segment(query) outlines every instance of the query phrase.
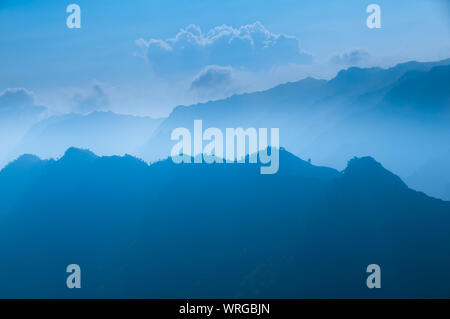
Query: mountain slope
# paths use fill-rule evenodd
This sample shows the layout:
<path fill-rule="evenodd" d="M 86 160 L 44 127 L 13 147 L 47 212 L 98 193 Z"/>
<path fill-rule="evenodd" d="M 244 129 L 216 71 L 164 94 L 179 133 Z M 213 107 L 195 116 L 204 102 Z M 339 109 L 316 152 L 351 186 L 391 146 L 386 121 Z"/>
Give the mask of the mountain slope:
<path fill-rule="evenodd" d="M 271 298 L 328 297 L 448 297 L 450 257 L 448 253 L 450 246 L 450 203 L 430 198 L 409 188 L 396 176 L 369 157 L 352 159 L 343 172 L 312 165 L 285 151 L 280 150 L 280 171 L 274 175 L 261 175 L 257 164 L 185 164 L 177 165 L 168 160 L 149 165 L 131 156 L 99 157 L 90 152 L 72 148 L 58 161 L 43 161 L 31 156 L 23 156 L 0 172 L 0 249 L 9 257 L 0 264 L 0 272 L 9 275 L 3 282 L 0 296 L 19 297 L 125 297 L 134 298 L 267 297 Z M 72 291 L 64 288 L 64 270 L 69 263 L 79 263 L 83 272 L 83 289 Z M 365 289 L 365 267 L 372 263 L 381 264 L 383 289 L 375 291 Z M 9 198 L 8 191 L 16 195 L 14 199 Z"/>
<path fill-rule="evenodd" d="M 3 167 L 2 163 L 5 157 L 17 144 L 31 127 L 40 120 L 40 118 L 46 110 L 46 108 L 42 106 L 31 105 L 27 104 L 21 105 L 13 105 L 5 104 L 0 98 L 0 168 Z"/>
<path fill-rule="evenodd" d="M 189 106 L 177 106 L 168 118 L 164 120 L 153 136 L 141 150 L 140 156 L 147 160 L 154 160 L 167 157 L 170 152 L 170 134 L 177 126 L 192 129 L 194 119 L 202 119 L 205 127 L 212 126 L 220 128 L 233 127 L 279 127 L 281 131 L 281 144 L 294 153 L 322 160 L 327 157 L 326 150 L 330 145 L 316 145 L 315 139 L 326 133 L 332 134 L 337 124 L 361 112 L 368 116 L 378 109 L 378 116 L 385 111 L 379 105 L 385 96 L 392 102 L 400 102 L 404 99 L 417 99 L 417 105 L 434 101 L 428 99 L 438 93 L 448 99 L 449 94 L 447 82 L 443 80 L 439 90 L 434 86 L 427 86 L 420 90 L 416 89 L 426 77 L 436 78 L 436 69 L 448 76 L 450 59 L 438 62 L 408 62 L 388 69 L 374 68 L 364 69 L 353 67 L 338 73 L 336 77 L 328 81 L 309 78 L 297 82 L 280 85 L 266 91 L 233 96 L 224 100 L 215 101 Z M 406 81 L 402 78 L 410 72 L 420 72 L 421 77 Z M 412 88 L 416 95 L 410 97 L 408 87 Z M 342 167 L 345 163 L 335 163 Z M 366 136 L 363 131 L 358 133 Z"/>
<path fill-rule="evenodd" d="M 234 128 L 239 127 L 248 128 L 275 127 L 280 129 L 280 145 L 299 156 L 312 159 L 314 163 L 344 169 L 348 157 L 373 155 L 405 180 L 421 167 L 434 158 L 444 156 L 450 136 L 450 59 L 438 62 L 412 62 L 404 63 L 388 69 L 374 68 L 349 68 L 338 73 L 336 77 L 328 81 L 309 78 L 298 82 L 284 84 L 266 91 L 234 96 L 227 99 L 189 106 L 176 107 L 169 117 L 163 121 L 151 138 L 139 152 L 139 156 L 149 161 L 166 158 L 175 142 L 170 140 L 170 135 L 174 128 L 183 127 L 192 130 L 194 120 L 199 119 L 203 121 L 203 127 Z M 438 190 L 433 183 L 426 182 L 429 178 L 421 178 L 425 183 L 420 185 L 420 189 L 432 196 L 438 197 L 447 192 L 441 186 Z M 440 185 L 448 185 L 444 180 Z M 444 199 L 450 199 L 447 195 Z"/>
<path fill-rule="evenodd" d="M 31 153 L 45 158 L 58 157 L 63 155 L 66 149 L 72 146 L 91 149 L 98 154 L 103 155 L 122 155 L 128 153 L 133 153 L 151 136 L 153 132 L 160 123 L 162 119 L 155 119 L 147 117 L 140 117 L 116 114 L 111 112 L 94 112 L 87 115 L 77 114 L 70 114 L 55 116 L 45 119 L 33 126 L 19 143 L 9 157 L 11 159 L 25 153 Z"/>

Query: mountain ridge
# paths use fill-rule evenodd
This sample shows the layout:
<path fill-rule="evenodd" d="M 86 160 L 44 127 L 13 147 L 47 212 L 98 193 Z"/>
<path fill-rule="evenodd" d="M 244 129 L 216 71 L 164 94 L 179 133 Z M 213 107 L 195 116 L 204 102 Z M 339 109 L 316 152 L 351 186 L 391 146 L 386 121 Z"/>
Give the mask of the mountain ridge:
<path fill-rule="evenodd" d="M 436 62 L 407 62 L 387 69 L 377 68 L 361 68 L 353 67 L 340 71 L 332 80 L 319 80 L 311 78 L 280 85 L 265 91 L 232 96 L 227 99 L 196 104 L 189 106 L 179 106 L 161 123 L 152 136 L 139 150 L 136 155 L 148 161 L 155 161 L 167 157 L 170 152 L 170 134 L 174 128 L 183 127 L 193 130 L 193 120 L 202 119 L 205 127 L 216 127 L 223 130 L 229 127 L 280 128 L 280 143 L 294 154 L 302 158 L 311 158 L 320 165 L 344 169 L 348 159 L 355 155 L 360 156 L 370 154 L 401 176 L 403 180 L 407 180 L 428 161 L 437 156 L 441 156 L 440 151 L 446 148 L 445 142 L 450 136 L 450 101 L 447 77 L 450 75 L 450 58 Z M 433 196 L 450 200 L 450 194 L 445 189 L 445 182 L 438 188 L 423 177 L 424 184 L 419 189 Z"/>
<path fill-rule="evenodd" d="M 280 172 L 283 174 L 291 174 L 295 176 L 310 177 L 315 176 L 319 178 L 331 179 L 336 178 L 354 179 L 355 177 L 366 182 L 376 178 L 381 178 L 401 188 L 408 188 L 408 186 L 396 175 L 385 168 L 371 156 L 355 157 L 348 160 L 347 167 L 341 171 L 328 167 L 314 165 L 307 161 L 301 159 L 283 148 L 280 148 Z M 176 167 L 180 169 L 187 167 L 219 167 L 242 166 L 238 163 L 212 164 L 174 164 L 170 158 L 151 163 L 148 163 L 137 157 L 127 154 L 120 156 L 116 155 L 110 156 L 99 156 L 87 149 L 82 149 L 74 147 L 70 147 L 66 151 L 63 156 L 58 159 L 40 159 L 38 156 L 30 154 L 23 154 L 0 170 L 0 179 L 3 174 L 7 174 L 11 171 L 26 170 L 33 166 L 40 167 L 44 167 L 48 165 L 75 165 L 81 167 L 92 164 L 96 161 L 99 162 L 114 161 L 126 163 L 140 163 L 141 167 L 145 167 L 151 169 L 158 168 L 162 166 L 172 168 Z M 250 166 L 259 169 L 260 163 L 253 164 L 249 163 L 247 155 L 245 166 Z M 286 164 L 287 170 L 285 170 L 281 161 Z M 299 171 L 303 174 L 298 175 Z"/>
<path fill-rule="evenodd" d="M 312 165 L 284 150 L 280 150 L 280 170 L 275 175 L 260 175 L 257 164 L 175 164 L 169 159 L 149 165 L 131 156 L 94 156 L 90 151 L 71 149 L 59 160 L 40 160 L 27 154 L 0 171 L 0 248 L 8 257 L 0 265 L 0 272 L 9 274 L 3 280 L 0 296 L 23 298 L 68 298 L 74 293 L 66 289 L 60 277 L 68 263 L 77 263 L 82 267 L 84 287 L 76 293 L 83 298 L 223 298 L 369 298 L 375 295 L 380 298 L 415 298 L 448 297 L 450 257 L 444 253 L 450 246 L 450 202 L 435 199 L 398 184 L 398 179 L 370 157 L 351 159 L 346 172 Z M 383 273 L 384 290 L 370 291 L 364 286 L 367 264 L 380 263 Z M 34 272 L 26 271 L 32 263 Z"/>

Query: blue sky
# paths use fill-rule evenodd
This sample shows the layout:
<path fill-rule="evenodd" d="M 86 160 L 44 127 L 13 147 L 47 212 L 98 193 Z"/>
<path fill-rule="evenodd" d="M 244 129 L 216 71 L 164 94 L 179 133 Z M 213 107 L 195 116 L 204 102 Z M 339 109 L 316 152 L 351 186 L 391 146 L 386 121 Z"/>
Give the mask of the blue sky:
<path fill-rule="evenodd" d="M 352 0 L 295 1 L 287 0 L 266 1 L 247 0 L 209 1 L 205 0 L 133 1 L 81 0 L 66 1 L 0 0 L 0 92 L 10 88 L 24 88 L 33 94 L 37 104 L 46 106 L 54 112 L 78 111 L 78 104 L 92 105 L 92 109 L 110 109 L 116 112 L 157 116 L 166 116 L 176 104 L 188 104 L 207 99 L 219 98 L 225 95 L 267 88 L 282 82 L 297 80 L 307 76 L 330 77 L 339 69 L 352 65 L 365 66 L 379 65 L 384 67 L 412 59 L 426 61 L 450 58 L 450 18 L 448 0 L 378 0 L 374 1 Z M 67 29 L 66 24 L 66 6 L 76 2 L 81 8 L 82 29 Z M 382 29 L 368 29 L 365 23 L 367 17 L 366 8 L 371 2 L 381 6 Z M 189 40 L 172 41 L 184 28 L 190 36 L 197 34 L 201 29 L 201 41 L 213 41 L 211 45 L 193 45 L 186 49 Z M 246 41 L 245 34 L 251 28 L 253 45 L 261 45 L 271 38 L 273 49 L 254 52 Z M 158 49 L 151 39 L 173 44 L 171 51 Z M 208 36 L 208 31 L 223 25 L 228 26 L 216 32 L 222 32 L 218 39 Z M 230 35 L 223 35 L 223 29 L 236 33 L 239 41 L 234 40 L 229 47 Z"/>

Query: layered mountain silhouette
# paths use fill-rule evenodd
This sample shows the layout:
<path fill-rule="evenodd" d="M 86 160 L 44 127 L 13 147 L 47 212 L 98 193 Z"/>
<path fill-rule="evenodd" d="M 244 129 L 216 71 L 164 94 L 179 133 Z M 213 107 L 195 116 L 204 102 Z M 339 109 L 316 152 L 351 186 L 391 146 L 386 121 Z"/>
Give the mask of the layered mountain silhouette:
<path fill-rule="evenodd" d="M 169 159 L 150 165 L 132 156 L 99 157 L 90 151 L 71 148 L 59 160 L 42 160 L 32 155 L 23 155 L 0 172 L 0 248 L 5 257 L 0 265 L 1 282 L 0 297 L 36 297 L 219 298 L 243 297 L 272 298 L 392 298 L 449 298 L 450 268 L 450 203 L 429 197 L 423 193 L 412 190 L 399 178 L 370 157 L 352 158 L 343 171 L 313 165 L 284 150 L 280 150 L 280 169 L 276 175 L 261 175 L 257 164 L 175 164 Z M 82 268 L 82 289 L 69 290 L 65 286 L 65 267 L 73 262 Z M 382 289 L 371 290 L 366 287 L 366 266 L 375 263 L 382 268 Z"/>
<path fill-rule="evenodd" d="M 433 197 L 450 200 L 449 176 L 445 167 L 438 168 L 440 174 L 436 174 L 431 163 L 439 159 L 440 164 L 450 161 L 447 142 L 450 138 L 450 59 L 436 62 L 407 62 L 387 69 L 353 67 L 340 71 L 331 81 L 309 78 L 296 82 L 283 84 L 265 91 L 232 96 L 226 99 L 188 106 L 177 106 L 167 119 L 121 115 L 108 112 L 97 112 L 87 115 L 71 114 L 55 116 L 42 120 L 29 129 L 36 119 L 15 121 L 0 118 L 0 168 L 20 155 L 27 153 L 35 154 L 43 158 L 59 157 L 71 146 L 90 149 L 100 155 L 118 155 L 131 154 L 150 162 L 167 158 L 173 145 L 169 135 L 177 126 L 192 129 L 194 120 L 201 119 L 205 128 L 213 126 L 223 129 L 241 127 L 280 127 L 280 145 L 302 158 L 311 158 L 314 164 L 344 169 L 350 157 L 372 155 L 409 184 Z M 40 108 L 36 107 L 32 109 L 37 112 Z"/>
<path fill-rule="evenodd" d="M 61 157 L 67 148 L 74 147 L 91 149 L 98 154 L 105 155 L 121 155 L 136 152 L 141 145 L 150 138 L 152 134 L 162 120 L 149 117 L 142 117 L 118 114 L 111 112 L 94 112 L 86 115 L 74 113 L 49 117 L 32 126 L 24 136 L 16 145 L 3 161 L 11 160 L 25 153 L 35 154 L 43 158 Z"/>
<path fill-rule="evenodd" d="M 7 154 L 16 146 L 26 133 L 31 126 L 38 122 L 43 113 L 47 110 L 42 106 L 34 105 L 34 101 L 27 94 L 25 90 L 17 90 L 7 94 L 3 93 L 3 96 L 0 92 L 0 168 L 3 168 L 2 161 Z"/>
<path fill-rule="evenodd" d="M 284 84 L 266 91 L 233 96 L 227 99 L 187 106 L 176 107 L 167 119 L 163 121 L 151 138 L 141 149 L 138 155 L 149 162 L 167 157 L 171 150 L 170 135 L 174 128 L 181 127 L 192 129 L 194 120 L 201 119 L 204 127 L 217 127 L 223 129 L 230 127 L 280 127 L 280 144 L 298 156 L 312 159 L 314 163 L 344 169 L 348 158 L 355 156 L 364 156 L 368 154 L 375 157 L 407 181 L 420 168 L 431 159 L 446 155 L 450 136 L 450 59 L 437 62 L 408 62 L 388 69 L 374 68 L 359 68 L 353 67 L 339 72 L 336 77 L 328 81 L 309 78 L 297 82 Z M 420 189 L 433 196 L 450 199 L 450 194 L 442 189 L 436 191 L 435 185 L 429 182 L 419 185 Z M 441 178 L 450 181 L 450 176 L 446 175 Z"/>

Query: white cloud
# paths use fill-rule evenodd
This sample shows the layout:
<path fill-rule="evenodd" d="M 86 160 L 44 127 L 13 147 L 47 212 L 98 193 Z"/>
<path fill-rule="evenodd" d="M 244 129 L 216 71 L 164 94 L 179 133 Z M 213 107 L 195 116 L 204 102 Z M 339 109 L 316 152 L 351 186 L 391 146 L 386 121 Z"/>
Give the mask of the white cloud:
<path fill-rule="evenodd" d="M 224 67 L 224 66 L 211 65 L 204 68 L 200 73 L 196 75 L 191 84 L 190 90 L 200 98 L 220 98 L 231 95 L 238 90 L 237 85 L 235 81 L 232 68 L 228 66 Z"/>
<path fill-rule="evenodd" d="M 0 93 L 0 120 L 5 120 L 11 116 L 37 116 L 45 110 L 45 107 L 39 106 L 36 105 L 33 93 L 24 88 L 8 88 Z"/>
<path fill-rule="evenodd" d="M 367 51 L 359 49 L 355 49 L 339 54 L 337 54 L 331 57 L 330 60 L 331 63 L 341 66 L 363 66 L 367 65 L 370 61 L 371 60 L 371 56 Z"/>
<path fill-rule="evenodd" d="M 272 33 L 259 22 L 235 28 L 227 25 L 216 26 L 204 34 L 199 26 L 191 25 L 179 31 L 175 37 L 167 39 L 153 39 L 147 40 L 140 38 L 134 42 L 144 52 L 139 56 L 145 56 L 152 65 L 156 73 L 164 75 L 189 72 L 198 72 L 208 65 L 228 65 L 233 67 L 254 70 L 269 69 L 275 66 L 289 63 L 308 64 L 312 62 L 312 56 L 300 50 L 299 40 L 293 36 Z"/>
<path fill-rule="evenodd" d="M 102 85 L 98 83 L 94 83 L 88 92 L 82 93 L 76 93 L 72 98 L 72 103 L 74 111 L 81 113 L 89 113 L 95 111 L 105 110 L 110 104 L 109 99 Z"/>

